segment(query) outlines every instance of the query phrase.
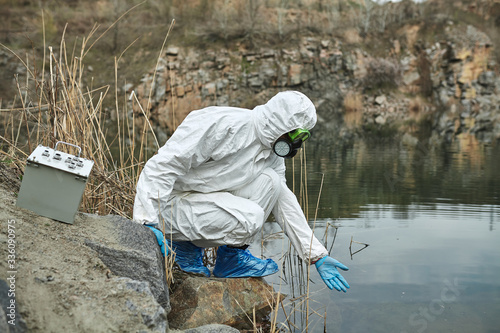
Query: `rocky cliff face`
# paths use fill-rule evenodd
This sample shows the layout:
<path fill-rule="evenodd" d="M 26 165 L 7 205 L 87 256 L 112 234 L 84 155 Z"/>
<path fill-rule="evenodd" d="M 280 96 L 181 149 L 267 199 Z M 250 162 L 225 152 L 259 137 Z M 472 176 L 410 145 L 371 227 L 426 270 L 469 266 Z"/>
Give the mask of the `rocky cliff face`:
<path fill-rule="evenodd" d="M 450 29 L 453 33 L 451 38 L 446 42 L 444 50 L 432 49 L 431 59 L 436 59 L 431 63 L 435 66 L 439 66 L 440 70 L 432 78 L 434 97 L 441 107 L 441 112 L 436 120 L 435 127 L 436 131 L 448 141 L 461 134 L 469 134 L 484 142 L 491 142 L 497 140 L 500 136 L 500 81 L 497 71 L 499 66 L 491 57 L 493 45 L 487 36 L 470 25 L 463 29 Z"/>
<path fill-rule="evenodd" d="M 377 58 L 358 48 L 344 45 L 337 39 L 303 38 L 298 45 L 278 49 L 268 48 L 250 51 L 242 47 L 235 49 L 201 50 L 171 46 L 167 49 L 156 70 L 144 76 L 141 85 L 124 87 L 130 92 L 134 89 L 143 107 L 149 105 L 148 110 L 141 110 L 136 100 L 132 102 L 132 107 L 140 123 L 145 111 L 150 112 L 153 125 L 163 143 L 168 132 L 175 128 L 190 111 L 210 105 L 228 105 L 250 107 L 264 103 L 278 91 L 288 89 L 300 90 L 310 96 L 317 106 L 321 139 L 353 138 L 372 133 L 381 136 L 399 137 L 406 133 L 425 141 L 431 134 L 435 141 L 451 141 L 462 133 L 473 136 L 481 141 L 492 142 L 500 137 L 500 80 L 497 73 L 498 65 L 492 55 L 493 46 L 487 35 L 471 26 L 456 26 L 448 22 L 435 43 L 427 45 L 417 39 L 424 24 L 403 27 L 384 58 Z M 424 125 L 429 127 L 422 138 L 421 129 Z"/>

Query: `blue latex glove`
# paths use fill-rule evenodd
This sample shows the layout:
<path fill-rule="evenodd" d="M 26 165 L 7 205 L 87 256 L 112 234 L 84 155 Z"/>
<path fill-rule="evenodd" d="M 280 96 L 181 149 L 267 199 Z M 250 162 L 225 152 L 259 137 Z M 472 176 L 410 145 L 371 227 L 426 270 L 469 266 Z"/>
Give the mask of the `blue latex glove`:
<path fill-rule="evenodd" d="M 153 226 L 149 225 L 145 225 L 148 227 L 154 232 L 159 245 L 162 253 L 163 255 L 168 254 L 168 246 L 165 246 L 164 237 L 162 232 Z"/>
<path fill-rule="evenodd" d="M 329 256 L 325 256 L 319 260 L 315 264 L 317 270 L 323 280 L 330 290 L 334 288 L 339 291 L 344 291 L 345 293 L 350 286 L 349 285 L 342 275 L 338 272 L 337 267 L 347 272 L 348 268 L 338 261 Z"/>

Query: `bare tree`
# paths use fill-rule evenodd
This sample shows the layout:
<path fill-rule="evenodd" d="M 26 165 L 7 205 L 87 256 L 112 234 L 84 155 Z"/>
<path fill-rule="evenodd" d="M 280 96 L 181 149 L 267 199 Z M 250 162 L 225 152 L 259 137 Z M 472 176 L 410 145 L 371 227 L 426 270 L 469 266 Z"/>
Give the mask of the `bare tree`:
<path fill-rule="evenodd" d="M 362 16 L 362 23 L 361 21 L 362 26 L 362 30 L 365 34 L 369 31 L 371 23 L 372 16 L 374 7 L 374 2 L 370 0 L 364 0 L 365 10 L 364 16 Z"/>
<path fill-rule="evenodd" d="M 247 22 L 245 29 L 246 31 L 247 37 L 252 41 L 258 25 L 259 19 L 260 18 L 259 13 L 261 2 L 263 0 L 246 0 L 246 4 Z"/>
<path fill-rule="evenodd" d="M 289 1 L 290 0 L 280 0 L 279 6 L 277 8 L 277 23 L 278 33 L 280 40 L 283 40 L 285 32 L 284 31 L 285 26 L 285 22 Z"/>
<path fill-rule="evenodd" d="M 328 28 L 328 32 L 330 32 L 334 30 L 338 25 L 340 17 L 341 6 L 340 1 L 336 0 L 338 1 L 328 1 L 323 5 L 324 9 L 326 12 L 329 25 Z"/>
<path fill-rule="evenodd" d="M 376 19 L 377 27 L 379 32 L 384 32 L 390 18 L 390 14 L 391 4 L 378 4 L 374 12 L 374 15 Z"/>
<path fill-rule="evenodd" d="M 222 0 L 222 4 L 214 6 L 214 19 L 218 22 L 221 33 L 223 38 L 227 41 L 231 30 L 230 24 L 233 20 L 235 12 L 234 7 L 230 5 L 231 0 Z"/>

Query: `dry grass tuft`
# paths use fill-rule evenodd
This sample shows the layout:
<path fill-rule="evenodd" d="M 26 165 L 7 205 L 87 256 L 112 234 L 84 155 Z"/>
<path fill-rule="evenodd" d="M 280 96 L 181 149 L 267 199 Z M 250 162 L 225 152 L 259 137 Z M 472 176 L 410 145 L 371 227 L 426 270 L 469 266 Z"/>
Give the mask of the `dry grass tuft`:
<path fill-rule="evenodd" d="M 127 101 L 119 96 L 116 87 L 114 92 L 115 110 L 110 111 L 110 107 L 104 107 L 112 86 L 117 87 L 117 64 L 114 69 L 116 83 L 97 87 L 92 86 L 93 80 L 88 73 L 84 61 L 86 55 L 92 47 L 109 29 L 99 36 L 95 36 L 97 28 L 95 27 L 82 39 L 80 47 L 67 48 L 64 31 L 57 51 L 50 46 L 43 45 L 45 51 L 42 59 L 37 59 L 35 51 L 25 57 L 2 45 L 18 59 L 24 67 L 25 77 L 16 77 L 17 94 L 10 108 L 1 110 L 3 132 L 0 136 L 3 159 L 23 168 L 28 155 L 38 145 L 54 147 L 56 142 L 62 141 L 79 146 L 82 150 L 81 156 L 95 162 L 82 202 L 81 211 L 103 215 L 113 214 L 131 218 L 137 180 L 144 164 L 148 157 L 146 153 L 149 147 L 148 140 L 152 133 L 147 121 L 142 128 L 135 128 L 134 120 L 127 117 Z M 110 113 L 115 113 L 117 124 L 109 123 Z M 120 60 L 115 58 L 115 65 Z"/>

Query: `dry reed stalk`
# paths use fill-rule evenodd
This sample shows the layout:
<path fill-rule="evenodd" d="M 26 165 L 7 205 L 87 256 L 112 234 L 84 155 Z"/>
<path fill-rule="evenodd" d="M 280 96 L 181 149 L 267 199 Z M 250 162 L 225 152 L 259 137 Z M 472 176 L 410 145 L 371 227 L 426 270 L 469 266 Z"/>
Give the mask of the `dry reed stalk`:
<path fill-rule="evenodd" d="M 323 184 L 324 182 L 324 174 L 322 174 L 322 176 L 316 207 L 312 230 L 313 234 L 311 238 L 309 252 L 310 253 L 312 248 L 312 244 L 313 240 L 315 227 L 316 225 L 317 215 L 319 208 L 319 204 L 321 196 Z M 311 260 L 310 256 L 308 261 L 307 278 L 307 295 L 309 296 L 310 294 L 310 274 Z M 309 312 L 310 308 L 309 303 L 309 297 L 307 299 L 307 303 L 306 307 L 307 311 L 306 322 L 306 327 L 310 326 L 309 325 Z"/>
<path fill-rule="evenodd" d="M 284 267 L 290 268 L 290 279 L 289 283 L 292 291 L 300 291 L 300 296 L 289 299 L 289 304 L 284 304 L 280 299 L 280 304 L 285 317 L 286 324 L 280 323 L 290 331 L 300 329 L 295 324 L 297 315 L 301 317 L 301 322 L 305 323 L 300 330 L 304 332 L 308 332 L 311 325 L 309 318 L 312 315 L 318 315 L 326 324 L 326 311 L 324 316 L 311 307 L 310 301 L 312 301 L 310 287 L 310 261 L 305 263 L 291 255 L 293 249 L 289 247 L 287 256 L 284 256 Z M 299 156 L 300 165 L 298 187 L 299 192 L 297 197 L 307 219 L 308 211 L 307 174 L 307 163 L 305 147 Z M 319 205 L 324 181 L 324 173 L 321 180 L 312 229 L 314 234 L 319 209 Z M 292 189 L 295 190 L 295 163 L 293 158 L 292 163 Z M 273 332 L 278 325 L 272 321 Z M 287 315 L 286 307 L 291 306 L 290 312 Z M 276 319 L 278 307 L 276 307 L 274 316 Z M 299 279 L 296 285 L 294 279 Z M 295 267 L 296 272 L 292 272 Z M 301 289 L 305 286 L 305 290 Z"/>
<path fill-rule="evenodd" d="M 161 229 L 163 236 L 163 241 L 166 247 L 166 250 L 164 254 L 165 266 L 165 273 L 167 284 L 170 285 L 174 282 L 173 269 L 174 264 L 176 255 L 172 248 L 168 246 L 167 238 L 166 225 L 165 221 L 162 217 L 161 222 Z M 169 240 L 172 245 L 172 228 L 169 234 L 170 236 Z M 173 207 L 171 204 L 171 216 L 173 213 Z M 172 226 L 170 224 L 170 229 Z"/>
<path fill-rule="evenodd" d="M 257 328 L 256 317 L 255 308 L 254 306 L 252 310 L 253 318 L 253 322 L 252 320 L 253 326 L 254 333 L 255 332 L 257 332 Z"/>
<path fill-rule="evenodd" d="M 137 102 L 140 107 L 141 111 L 144 115 L 146 120 L 147 120 L 143 127 L 141 142 L 145 142 L 147 146 L 147 136 L 145 136 L 146 130 L 146 122 L 150 127 L 152 132 L 155 139 L 156 145 L 158 150 L 160 148 L 159 144 L 149 122 L 150 111 L 151 107 L 151 101 L 155 79 L 157 74 L 158 65 L 162 56 L 168 37 L 175 23 L 175 19 L 173 19 L 170 25 L 166 35 L 159 53 L 153 74 L 152 82 L 149 93 L 145 112 L 140 103 L 137 99 Z M 140 160 L 143 156 L 143 149 L 142 145 L 139 156 Z M 142 170 L 138 170 L 139 173 Z M 134 93 L 135 98 L 137 98 Z"/>

